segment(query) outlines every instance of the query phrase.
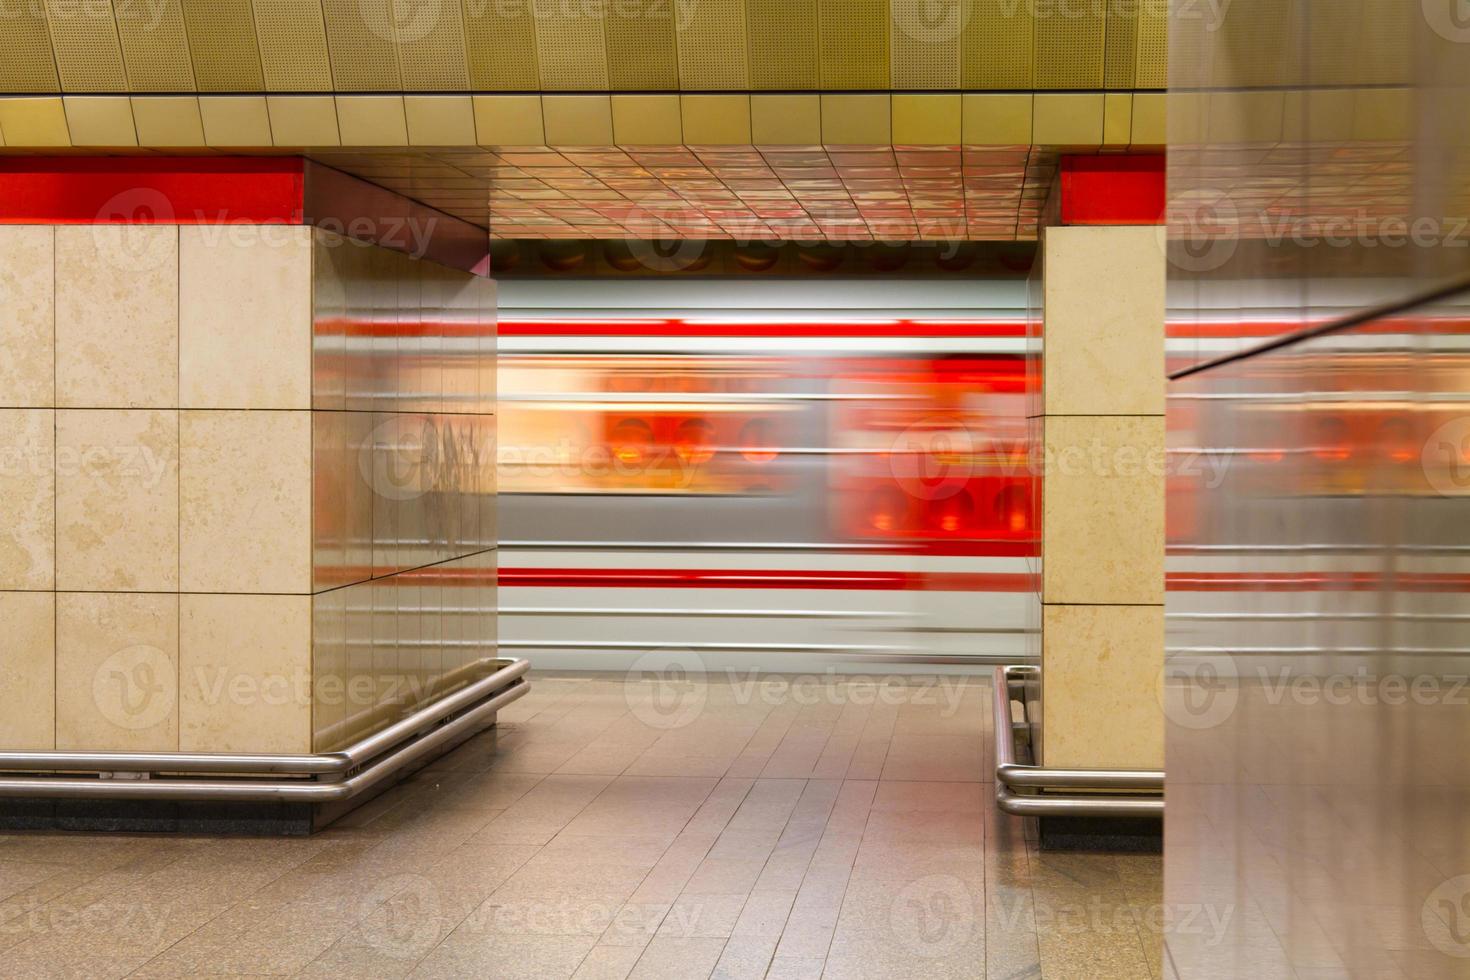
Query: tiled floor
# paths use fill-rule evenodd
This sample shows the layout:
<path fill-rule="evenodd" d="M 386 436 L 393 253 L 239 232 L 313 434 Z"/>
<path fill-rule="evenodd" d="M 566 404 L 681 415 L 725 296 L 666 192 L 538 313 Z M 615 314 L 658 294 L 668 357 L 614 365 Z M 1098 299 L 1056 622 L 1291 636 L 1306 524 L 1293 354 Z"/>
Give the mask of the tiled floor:
<path fill-rule="evenodd" d="M 499 725 L 315 838 L 290 840 L 24 835 L 0 837 L 0 974 L 7 978 L 241 975 L 341 977 L 668 978 L 1159 978 L 1161 862 L 1158 857 L 1038 853 L 1019 822 L 993 809 L 988 681 L 978 678 L 887 680 L 714 678 L 670 685 L 634 678 L 539 674 L 529 695 L 502 712 Z"/>

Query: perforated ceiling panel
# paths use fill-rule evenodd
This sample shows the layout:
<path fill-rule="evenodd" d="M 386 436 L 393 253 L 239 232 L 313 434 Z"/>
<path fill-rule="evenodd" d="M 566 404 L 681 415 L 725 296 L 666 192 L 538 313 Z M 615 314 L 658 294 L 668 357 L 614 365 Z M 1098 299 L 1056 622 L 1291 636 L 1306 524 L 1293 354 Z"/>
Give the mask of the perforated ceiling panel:
<path fill-rule="evenodd" d="M 254 19 L 260 46 L 265 87 L 268 91 L 291 92 L 330 91 L 332 84 L 321 8 L 317 3 L 304 4 L 296 0 L 253 0 Z"/>
<path fill-rule="evenodd" d="M 1308 48 L 1303 59 L 1312 66 L 1313 82 L 1324 85 L 1403 85 L 1410 81 L 1409 18 L 1405 17 L 1400 4 L 1387 0 L 1372 3 L 1311 4 L 1303 7 Z M 1464 10 L 1464 4 L 1456 4 L 1457 9 Z"/>
<path fill-rule="evenodd" d="M 747 19 L 749 34 L 749 59 L 752 88 L 768 90 L 799 89 L 817 89 L 820 85 L 818 58 L 818 0 L 747 0 Z"/>
<path fill-rule="evenodd" d="M 534 91 L 539 85 L 535 23 L 530 4 L 506 4 L 488 3 L 483 0 L 463 0 L 462 7 L 470 87 L 480 91 Z"/>
<path fill-rule="evenodd" d="M 1107 10 L 1105 24 L 1104 65 L 1104 86 L 1109 89 L 1127 89 L 1133 87 L 1135 76 L 1140 12 L 1137 4 L 1112 4 Z"/>
<path fill-rule="evenodd" d="M 537 51 L 540 72 L 541 88 L 550 91 L 600 90 L 608 88 L 607 56 L 602 11 L 591 5 L 566 4 L 558 0 L 535 0 Z"/>
<path fill-rule="evenodd" d="M 321 0 L 335 89 L 342 91 L 390 91 L 398 89 L 401 83 L 394 34 L 394 18 L 392 0 Z"/>
<path fill-rule="evenodd" d="M 182 0 L 182 9 L 187 31 L 197 87 L 200 92 L 247 92 L 262 90 L 263 82 L 257 40 L 249 0 Z"/>
<path fill-rule="evenodd" d="M 93 92 L 118 92 L 128 90 L 116 25 L 112 17 L 102 15 L 95 7 L 88 13 L 70 0 L 47 0 L 46 10 L 61 86 L 64 91 Z"/>
<path fill-rule="evenodd" d="M 820 51 L 821 83 L 824 88 L 881 89 L 889 88 L 889 13 L 887 0 L 820 0 Z"/>
<path fill-rule="evenodd" d="M 891 0 L 892 26 L 892 82 L 895 89 L 956 88 L 959 82 L 959 40 L 974 12 L 971 0 Z"/>
<path fill-rule="evenodd" d="M 1066 16 L 1050 16 L 1039 21 L 1035 33 L 1035 86 L 1039 89 L 1094 89 L 1102 87 L 1105 16 L 1109 4 L 1081 3 L 1055 8 L 1067 10 Z"/>
<path fill-rule="evenodd" d="M 1030 89 L 1033 83 L 1032 62 L 1034 21 L 1031 4 L 1014 0 L 973 0 L 963 28 L 961 60 L 963 87 L 969 89 Z"/>
<path fill-rule="evenodd" d="M 393 0 L 399 58 L 405 91 L 427 91 L 462 90 L 469 84 L 464 32 L 460 6 L 447 0 L 425 3 L 418 0 Z"/>
<path fill-rule="evenodd" d="M 1138 18 L 1137 33 L 1136 63 L 1133 86 L 1140 88 L 1165 89 L 1168 83 L 1168 11 L 1147 3 Z"/>
<path fill-rule="evenodd" d="M 59 87 L 45 16 L 40 9 L 28 6 L 21 9 L 18 16 L 6 22 L 6 57 L 0 60 L 0 91 L 16 93 L 38 93 L 58 91 Z"/>
<path fill-rule="evenodd" d="M 176 92 L 194 90 L 194 79 L 180 0 L 155 0 L 147 4 L 124 0 L 114 0 L 114 12 L 125 62 L 130 91 L 139 92 Z"/>
<path fill-rule="evenodd" d="M 680 12 L 676 25 L 680 86 L 688 90 L 738 90 L 749 88 L 749 80 L 745 0 L 703 0 L 689 5 Z"/>
<path fill-rule="evenodd" d="M 1301 37 L 1289 10 L 1294 6 L 1274 0 L 1234 0 L 1223 22 L 1181 21 L 1174 41 L 1182 45 L 1169 82 L 1179 87 L 1300 83 L 1303 63 L 1299 46 Z M 1154 71 L 1154 43 L 1162 47 L 1167 27 L 1146 16 L 1140 27 L 1140 78 L 1151 78 Z M 1220 32 L 1219 40 L 1203 43 L 1212 31 Z M 1202 4 L 1201 16 L 1208 7 Z"/>
<path fill-rule="evenodd" d="M 683 16 L 683 4 L 665 0 L 610 3 L 605 21 L 609 79 L 612 89 L 627 91 L 650 90 L 672 90 L 678 88 L 678 65 L 675 41 L 675 16 Z"/>

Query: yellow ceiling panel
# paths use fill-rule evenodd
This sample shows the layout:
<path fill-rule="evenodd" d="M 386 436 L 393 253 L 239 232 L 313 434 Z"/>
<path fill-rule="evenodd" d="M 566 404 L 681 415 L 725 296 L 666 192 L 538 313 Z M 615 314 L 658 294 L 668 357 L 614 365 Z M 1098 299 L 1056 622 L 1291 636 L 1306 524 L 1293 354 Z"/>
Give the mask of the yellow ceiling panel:
<path fill-rule="evenodd" d="M 114 12 L 128 77 L 129 89 L 134 92 L 185 92 L 194 90 L 194 79 L 183 13 L 180 0 L 157 0 L 144 4 L 129 0 L 114 0 Z"/>
<path fill-rule="evenodd" d="M 686 143 L 696 146 L 745 145 L 752 142 L 750 96 L 743 94 L 680 95 L 682 131 Z"/>
<path fill-rule="evenodd" d="M 620 145 L 675 145 L 684 143 L 679 96 L 672 93 L 627 95 L 611 95 L 611 107 L 614 142 Z"/>
<path fill-rule="evenodd" d="M 71 92 L 126 92 L 128 87 L 116 25 L 111 15 L 103 16 L 96 9 L 86 16 L 70 0 L 47 0 L 46 7 L 54 52 L 62 89 Z"/>
<path fill-rule="evenodd" d="M 548 91 L 571 91 L 606 90 L 608 86 L 607 51 L 602 16 L 588 16 L 580 6 L 567 4 L 559 0 L 534 0 L 536 17 L 535 26 L 541 89 Z"/>
<path fill-rule="evenodd" d="M 1116 4 L 1109 7 L 1106 12 L 1104 35 L 1104 58 L 1103 79 L 1104 87 L 1110 89 L 1129 89 L 1133 87 L 1136 73 L 1140 22 L 1140 10 L 1137 4 Z"/>
<path fill-rule="evenodd" d="M 889 87 L 890 71 L 889 38 L 890 21 L 888 0 L 820 0 L 820 53 L 821 85 L 827 89 L 885 89 Z"/>
<path fill-rule="evenodd" d="M 546 144 L 552 146 L 607 146 L 613 143 L 613 122 L 610 95 L 580 95 L 552 96 L 542 97 Z"/>
<path fill-rule="evenodd" d="M 356 95 L 336 97 L 336 112 L 342 146 L 405 146 L 409 143 L 403 95 Z"/>
<path fill-rule="evenodd" d="M 894 89 L 953 89 L 958 87 L 960 76 L 960 38 L 971 11 L 968 0 L 891 0 L 892 30 L 892 84 Z"/>
<path fill-rule="evenodd" d="M 404 89 L 408 91 L 463 91 L 468 85 L 468 68 L 464 24 L 460 5 L 452 2 L 421 3 L 416 0 L 392 0 L 395 17 L 396 36 Z"/>
<path fill-rule="evenodd" d="M 273 143 L 266 96 L 202 96 L 198 99 L 206 144 L 212 147 L 270 147 Z"/>
<path fill-rule="evenodd" d="M 891 116 L 892 112 L 891 97 L 885 93 L 872 94 L 862 93 L 825 93 L 820 96 L 821 116 L 821 143 L 828 145 L 860 145 L 865 144 L 886 145 L 892 142 Z"/>
<path fill-rule="evenodd" d="M 1162 89 L 1167 86 L 1168 80 L 1167 54 L 1168 50 L 1168 18 L 1167 9 L 1159 9 L 1158 5 L 1146 4 L 1140 13 L 1138 23 L 1135 76 L 1132 82 L 1132 87 Z"/>
<path fill-rule="evenodd" d="M 182 10 L 187 32 L 197 89 L 201 92 L 254 92 L 263 90 L 264 85 L 257 39 L 249 0 L 182 0 Z"/>
<path fill-rule="evenodd" d="M 206 145 L 198 97 L 192 96 L 164 96 L 160 97 L 136 97 L 132 99 L 132 108 L 139 144 L 143 146 L 172 147 L 201 147 Z"/>
<path fill-rule="evenodd" d="M 59 87 L 49 32 L 43 10 L 32 3 L 20 8 L 16 16 L 5 22 L 6 38 L 6 56 L 0 60 L 0 92 L 21 94 L 32 93 L 57 92 Z"/>
<path fill-rule="evenodd" d="M 539 88 L 539 75 L 535 18 L 529 3 L 511 4 L 488 3 L 483 0 L 463 0 L 462 10 L 470 87 L 477 91 L 533 91 Z"/>
<path fill-rule="evenodd" d="M 349 92 L 380 92 L 400 89 L 401 81 L 394 32 L 393 0 L 321 0 L 335 91 Z"/>
<path fill-rule="evenodd" d="M 1106 11 L 1110 5 L 1094 4 L 1077 4 L 1069 7 L 1067 16 L 1051 16 L 1038 21 L 1034 35 L 1035 87 L 1039 89 L 1097 89 L 1102 87 Z"/>
<path fill-rule="evenodd" d="M 613 3 L 609 5 L 605 23 L 609 82 L 613 91 L 674 90 L 678 88 L 678 62 L 675 43 L 675 14 L 685 5 L 668 2 Z"/>
<path fill-rule="evenodd" d="M 751 87 L 758 90 L 815 89 L 820 86 L 817 0 L 747 0 L 747 14 Z"/>
<path fill-rule="evenodd" d="M 61 97 L 21 97 L 0 99 L 0 127 L 6 135 L 7 145 L 33 147 L 65 147 L 71 144 L 66 115 Z"/>
<path fill-rule="evenodd" d="M 687 7 L 676 22 L 676 29 L 680 87 L 685 90 L 741 90 L 749 87 L 749 68 L 745 0 L 703 0 Z"/>
<path fill-rule="evenodd" d="M 539 95 L 475 95 L 472 99 L 477 143 L 483 146 L 507 145 L 518 146 L 541 145 L 546 144 L 541 99 Z"/>
<path fill-rule="evenodd" d="M 471 97 L 467 95 L 410 95 L 404 97 L 409 144 L 417 146 L 471 146 L 477 143 L 475 120 Z"/>
<path fill-rule="evenodd" d="M 1031 4 L 1014 0 L 972 0 L 964 18 L 961 40 L 961 81 L 964 88 L 972 90 L 997 89 L 1030 89 L 1033 83 L 1033 34 L 1035 23 Z"/>
<path fill-rule="evenodd" d="M 273 92 L 323 92 L 331 90 L 332 82 L 323 15 L 319 4 L 303 4 L 295 0 L 253 0 L 254 22 L 260 45 L 265 88 Z"/>
<path fill-rule="evenodd" d="M 130 100 L 124 96 L 66 96 L 63 101 L 72 144 L 76 146 L 121 147 L 138 146 L 138 140 Z"/>

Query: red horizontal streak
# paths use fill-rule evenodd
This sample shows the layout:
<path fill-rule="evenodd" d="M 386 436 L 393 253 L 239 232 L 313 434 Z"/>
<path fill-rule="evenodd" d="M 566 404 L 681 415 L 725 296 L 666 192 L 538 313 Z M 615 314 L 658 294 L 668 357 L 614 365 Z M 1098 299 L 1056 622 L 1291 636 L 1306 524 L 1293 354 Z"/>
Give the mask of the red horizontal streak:
<path fill-rule="evenodd" d="M 1028 325 L 1023 321 L 932 322 L 909 320 L 882 323 L 857 321 L 689 323 L 678 319 L 617 321 L 604 319 L 593 322 L 573 320 L 523 320 L 501 319 L 498 332 L 503 336 L 646 336 L 692 338 L 737 337 L 1025 337 Z"/>
<path fill-rule="evenodd" d="M 768 569 L 681 569 L 661 568 L 613 569 L 583 568 L 510 568 L 500 569 L 500 584 L 507 587 L 690 588 L 873 590 L 882 591 L 1027 591 L 1035 588 L 1034 576 L 1024 573 L 926 573 L 922 572 Z"/>

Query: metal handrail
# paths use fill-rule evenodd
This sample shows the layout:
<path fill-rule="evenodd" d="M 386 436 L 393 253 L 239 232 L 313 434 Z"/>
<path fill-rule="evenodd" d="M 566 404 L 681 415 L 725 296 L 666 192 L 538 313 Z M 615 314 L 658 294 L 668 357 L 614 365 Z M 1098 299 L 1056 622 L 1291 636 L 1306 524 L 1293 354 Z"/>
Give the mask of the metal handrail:
<path fill-rule="evenodd" d="M 1029 665 L 998 666 L 994 673 L 993 707 L 994 719 L 997 805 L 1003 812 L 1024 816 L 1150 816 L 1163 814 L 1164 802 L 1161 796 L 1136 795 L 1141 792 L 1163 793 L 1164 773 L 1158 770 L 1069 769 L 1043 767 L 1017 763 L 1014 741 L 1016 727 L 1011 718 L 1010 684 L 1012 675 L 1039 674 L 1039 668 Z M 1047 792 L 1060 789 L 1091 790 L 1085 795 L 1063 795 Z M 1038 790 L 1042 795 L 1016 794 L 1015 789 Z"/>
<path fill-rule="evenodd" d="M 524 677 L 530 663 L 522 658 L 337 752 L 311 755 L 255 755 L 212 753 L 50 752 L 0 753 L 0 771 L 32 773 L 0 777 L 0 797 L 77 798 L 111 797 L 316 803 L 339 801 L 354 796 L 454 738 L 468 732 L 499 709 L 524 695 L 530 688 Z M 145 778 L 83 778 L 49 774 L 79 772 L 148 774 Z M 202 779 L 177 773 L 239 774 L 239 780 Z M 292 776 L 284 780 L 249 778 L 262 774 Z"/>

